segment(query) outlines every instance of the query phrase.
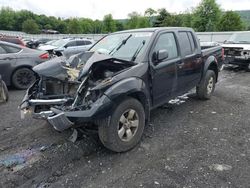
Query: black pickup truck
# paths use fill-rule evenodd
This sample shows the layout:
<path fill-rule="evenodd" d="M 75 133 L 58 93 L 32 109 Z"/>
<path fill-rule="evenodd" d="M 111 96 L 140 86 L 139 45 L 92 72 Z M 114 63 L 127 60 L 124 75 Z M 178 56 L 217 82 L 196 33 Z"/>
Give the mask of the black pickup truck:
<path fill-rule="evenodd" d="M 28 113 L 32 113 L 34 118 L 45 118 L 57 131 L 62 131 L 69 128 L 86 127 L 94 128 L 98 131 L 99 137 L 104 146 L 114 151 L 119 152 L 126 151 L 134 147 L 140 140 L 143 133 L 144 127 L 150 120 L 150 111 L 176 97 L 187 92 L 196 86 L 197 96 L 201 99 L 209 99 L 214 91 L 218 77 L 218 73 L 223 61 L 223 53 L 222 48 L 218 46 L 202 50 L 198 40 L 193 30 L 188 28 L 167 28 L 151 28 L 131 30 L 113 33 L 104 37 L 86 52 L 75 55 L 67 59 L 63 57 L 59 57 L 38 65 L 32 69 L 40 76 L 36 82 L 28 89 L 24 98 L 20 106 L 22 116 Z"/>

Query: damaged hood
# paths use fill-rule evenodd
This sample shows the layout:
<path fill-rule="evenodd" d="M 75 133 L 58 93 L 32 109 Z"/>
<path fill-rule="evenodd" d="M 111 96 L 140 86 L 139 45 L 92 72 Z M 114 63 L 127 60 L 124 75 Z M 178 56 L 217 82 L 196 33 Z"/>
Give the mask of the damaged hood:
<path fill-rule="evenodd" d="M 74 73 L 75 76 L 78 80 L 83 77 L 87 75 L 93 64 L 104 61 L 112 59 L 120 61 L 126 61 L 124 60 L 119 60 L 109 55 L 103 54 L 97 52 L 93 52 L 88 51 L 78 54 L 74 55 L 67 59 L 67 58 L 63 56 L 54 58 L 50 60 L 33 67 L 33 71 L 42 76 L 49 77 L 58 78 L 56 79 L 64 80 L 68 78 L 68 72 L 69 70 L 73 70 L 77 71 L 78 75 L 76 77 L 76 73 Z"/>
<path fill-rule="evenodd" d="M 250 50 L 250 44 L 223 44 L 222 47 L 227 48 L 243 48 L 243 50 Z"/>

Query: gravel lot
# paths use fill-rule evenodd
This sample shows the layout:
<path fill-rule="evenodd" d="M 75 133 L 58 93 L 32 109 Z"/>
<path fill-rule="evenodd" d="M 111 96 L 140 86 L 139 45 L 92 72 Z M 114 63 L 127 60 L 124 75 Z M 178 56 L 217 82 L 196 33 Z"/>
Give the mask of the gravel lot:
<path fill-rule="evenodd" d="M 184 104 L 161 107 L 153 111 L 150 125 L 146 127 L 142 141 L 137 147 L 126 153 L 119 154 L 113 153 L 104 148 L 96 138 L 96 135 L 84 136 L 74 144 L 66 139 L 72 134 L 71 130 L 63 133 L 58 133 L 45 122 L 31 119 L 21 120 L 17 107 L 24 95 L 24 91 L 10 90 L 10 101 L 6 104 L 1 105 L 0 112 L 1 116 L 0 121 L 0 187 L 117 187 L 227 187 L 250 187 L 250 73 L 240 70 L 228 69 L 222 71 L 213 99 L 208 101 L 200 101 L 193 98 L 188 98 Z"/>

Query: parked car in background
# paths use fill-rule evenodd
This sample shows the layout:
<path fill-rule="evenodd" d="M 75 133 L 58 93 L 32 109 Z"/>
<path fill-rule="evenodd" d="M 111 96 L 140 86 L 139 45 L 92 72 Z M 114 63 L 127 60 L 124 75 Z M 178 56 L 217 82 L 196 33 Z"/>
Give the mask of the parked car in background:
<path fill-rule="evenodd" d="M 229 40 L 225 41 L 223 45 L 222 45 L 224 49 L 225 53 L 225 63 L 231 64 L 238 65 L 244 68 L 248 71 L 250 71 L 250 32 L 248 31 L 244 31 L 246 32 L 239 32 L 235 33 L 231 36 Z"/>
<path fill-rule="evenodd" d="M 24 41 L 20 38 L 18 37 L 4 36 L 2 37 L 0 37 L 0 41 L 3 41 L 15 44 L 23 46 L 25 46 L 25 45 Z"/>
<path fill-rule="evenodd" d="M 18 89 L 26 89 L 36 80 L 36 76 L 34 72 L 32 71 L 32 67 L 39 64 L 40 63 L 45 61 L 48 60 L 49 56 L 47 52 L 45 51 L 36 50 L 21 46 L 5 42 L 0 42 L 0 73 L 2 76 L 2 78 L 5 82 L 7 86 L 12 85 Z"/>
<path fill-rule="evenodd" d="M 47 45 L 43 45 L 39 47 L 38 48 L 38 49 L 48 51 L 51 55 L 51 53 L 55 53 L 58 56 L 63 56 L 61 55 L 69 56 L 88 50 L 94 43 L 94 41 L 90 39 L 79 39 L 71 38 L 68 38 L 64 39 L 60 39 L 51 43 Z"/>
<path fill-rule="evenodd" d="M 27 91 L 21 105 L 21 114 L 30 113 L 37 118 L 43 118 L 49 122 L 56 130 L 61 131 L 70 128 L 76 128 L 79 126 L 91 127 L 92 130 L 98 130 L 99 137 L 104 146 L 116 152 L 121 152 L 126 151 L 134 147 L 140 140 L 143 133 L 144 127 L 150 120 L 150 111 L 166 103 L 171 99 L 184 94 L 196 86 L 197 97 L 200 99 L 210 99 L 214 91 L 216 83 L 218 79 L 219 69 L 223 62 L 223 53 L 221 45 L 201 50 L 200 44 L 194 31 L 189 28 L 165 28 L 148 28 L 124 31 L 111 34 L 105 37 L 99 41 L 88 51 L 71 56 L 69 59 L 58 57 L 36 66 L 33 69 L 40 77 Z"/>
<path fill-rule="evenodd" d="M 8 89 L 5 83 L 2 79 L 2 77 L 0 74 L 0 103 L 5 102 L 7 102 L 9 98 Z"/>
<path fill-rule="evenodd" d="M 39 45 L 44 44 L 52 40 L 53 39 L 42 38 L 41 39 L 28 41 L 26 44 L 27 47 L 34 49 L 36 49 Z"/>

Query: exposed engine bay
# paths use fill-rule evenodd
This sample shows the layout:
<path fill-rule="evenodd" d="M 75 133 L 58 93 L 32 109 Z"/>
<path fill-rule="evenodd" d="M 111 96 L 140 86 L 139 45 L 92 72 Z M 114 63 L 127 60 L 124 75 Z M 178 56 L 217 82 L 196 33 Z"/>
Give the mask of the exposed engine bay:
<path fill-rule="evenodd" d="M 65 111 L 73 111 L 90 109 L 92 104 L 103 95 L 103 93 L 109 86 L 111 82 L 114 82 L 113 77 L 123 71 L 134 65 L 134 63 L 127 61 L 113 58 L 113 57 L 95 52 L 86 52 L 72 56 L 68 60 L 64 57 L 59 57 L 48 61 L 33 68 L 33 70 L 41 77 L 28 91 L 29 105 L 34 106 L 34 113 L 40 113 L 44 111 L 48 111 L 52 107 Z M 25 109 L 25 104 L 20 107 Z M 23 103 L 28 102 L 28 101 L 23 101 Z"/>

